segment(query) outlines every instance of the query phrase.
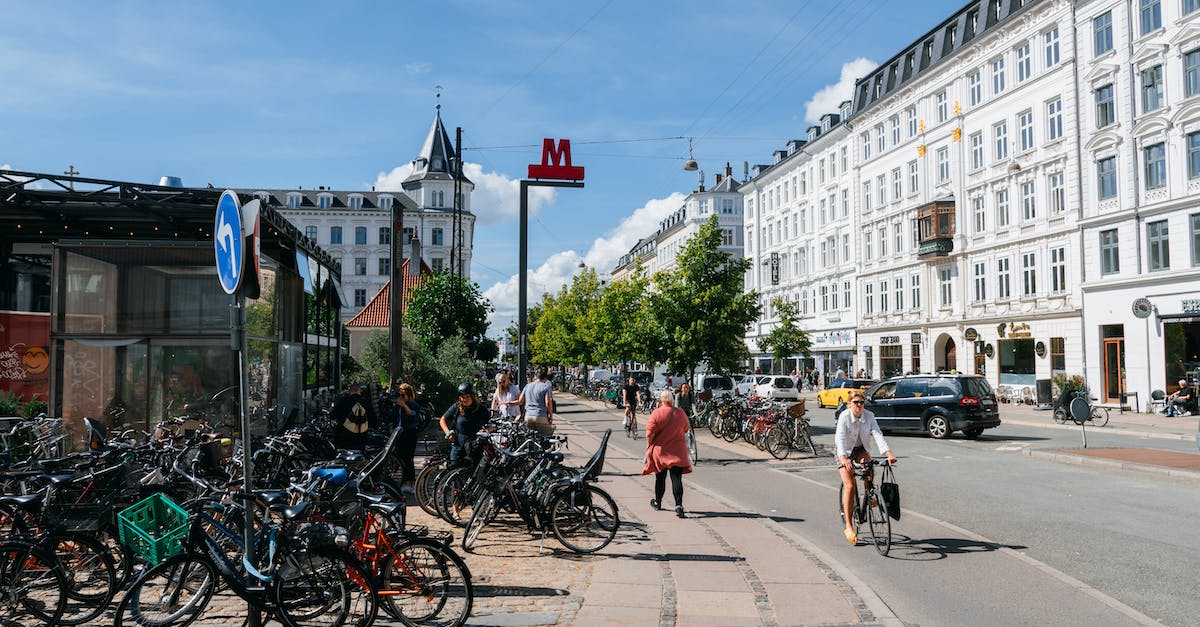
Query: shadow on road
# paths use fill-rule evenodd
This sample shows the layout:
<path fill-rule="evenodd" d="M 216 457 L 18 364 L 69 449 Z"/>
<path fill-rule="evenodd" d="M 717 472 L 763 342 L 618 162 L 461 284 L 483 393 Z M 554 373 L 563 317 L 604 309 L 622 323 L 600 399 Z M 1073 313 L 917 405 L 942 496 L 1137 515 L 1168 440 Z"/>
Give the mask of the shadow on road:
<path fill-rule="evenodd" d="M 502 597 L 569 596 L 570 592 L 565 589 L 541 587 L 514 586 L 474 585 L 473 589 L 475 597 Z"/>
<path fill-rule="evenodd" d="M 756 512 L 710 512 L 692 510 L 688 512 L 688 516 L 692 518 L 734 518 L 757 519 L 769 519 L 778 523 L 805 522 L 805 518 L 796 518 L 792 517 L 764 515 Z"/>
<path fill-rule="evenodd" d="M 985 542 L 962 538 L 937 538 L 915 539 L 893 532 L 893 548 L 890 557 L 894 559 L 910 561 L 931 561 L 945 559 L 952 555 L 993 552 L 1002 549 L 1022 550 L 1028 548 L 1023 545 L 1011 545 L 992 542 Z"/>

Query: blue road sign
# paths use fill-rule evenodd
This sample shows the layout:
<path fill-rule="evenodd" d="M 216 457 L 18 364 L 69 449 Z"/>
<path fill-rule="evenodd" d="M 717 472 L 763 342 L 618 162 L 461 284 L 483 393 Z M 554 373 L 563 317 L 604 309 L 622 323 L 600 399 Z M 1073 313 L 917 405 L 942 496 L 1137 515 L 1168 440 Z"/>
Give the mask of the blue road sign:
<path fill-rule="evenodd" d="M 217 207 L 213 234 L 216 257 L 217 274 L 223 290 L 228 294 L 234 294 L 242 282 L 244 258 L 244 247 L 241 220 L 240 204 L 236 193 L 231 190 L 226 190 L 221 195 Z"/>

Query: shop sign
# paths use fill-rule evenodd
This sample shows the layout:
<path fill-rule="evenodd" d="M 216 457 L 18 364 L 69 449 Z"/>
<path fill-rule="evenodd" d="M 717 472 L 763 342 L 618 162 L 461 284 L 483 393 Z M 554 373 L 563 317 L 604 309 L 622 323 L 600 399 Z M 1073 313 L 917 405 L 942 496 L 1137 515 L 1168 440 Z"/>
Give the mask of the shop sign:
<path fill-rule="evenodd" d="M 1040 358 L 1044 357 L 1046 353 L 1046 347 L 1043 341 L 1037 341 L 1035 345 L 1035 351 L 1036 355 Z"/>
<path fill-rule="evenodd" d="M 810 334 L 814 344 L 821 345 L 851 345 L 854 341 L 854 335 L 852 331 L 836 331 L 832 332 Z"/>
<path fill-rule="evenodd" d="M 880 345 L 900 345 L 900 336 L 880 336 Z"/>
<path fill-rule="evenodd" d="M 1183 313 L 1200 313 L 1200 299 L 1192 298 L 1194 299 L 1182 299 L 1181 304 Z"/>
<path fill-rule="evenodd" d="M 778 252 L 772 252 L 770 256 L 771 285 L 778 285 L 780 281 L 780 257 Z"/>
<path fill-rule="evenodd" d="M 910 333 L 910 341 L 914 344 L 918 344 L 922 342 L 922 334 L 918 332 Z"/>
<path fill-rule="evenodd" d="M 964 335 L 964 339 L 968 341 L 974 341 L 978 339 L 978 333 L 976 329 L 972 327 L 965 329 Z"/>
<path fill-rule="evenodd" d="M 989 343 L 985 347 L 984 351 L 985 355 L 989 358 L 994 358 L 994 348 L 993 344 Z"/>
<path fill-rule="evenodd" d="M 1027 323 L 1009 322 L 1011 323 L 1000 323 L 997 327 L 998 337 L 1002 339 L 1006 338 L 1028 338 L 1032 337 L 1031 326 Z"/>

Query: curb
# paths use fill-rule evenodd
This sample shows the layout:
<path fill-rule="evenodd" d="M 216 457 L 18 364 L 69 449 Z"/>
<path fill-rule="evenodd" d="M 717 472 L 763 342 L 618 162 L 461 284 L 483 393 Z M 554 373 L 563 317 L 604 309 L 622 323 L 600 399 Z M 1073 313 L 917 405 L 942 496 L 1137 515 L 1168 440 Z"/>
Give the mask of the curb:
<path fill-rule="evenodd" d="M 1105 434 L 1120 435 L 1134 437 L 1179 441 L 1195 441 L 1197 436 L 1193 434 L 1184 434 L 1140 431 L 1125 429 L 1112 428 L 1107 427 L 1091 427 L 1094 432 L 1098 431 Z M 1002 423 L 1016 425 L 1064 430 L 1076 430 L 1077 425 L 1072 425 L 1038 422 L 1008 417 L 1002 417 Z"/>
<path fill-rule="evenodd" d="M 1170 477 L 1200 481 L 1200 472 L 1194 471 L 1174 469 L 1160 466 L 1112 460 L 1052 451 L 1024 449 L 1023 453 L 1027 456 L 1066 464 L 1091 466 L 1161 475 Z"/>

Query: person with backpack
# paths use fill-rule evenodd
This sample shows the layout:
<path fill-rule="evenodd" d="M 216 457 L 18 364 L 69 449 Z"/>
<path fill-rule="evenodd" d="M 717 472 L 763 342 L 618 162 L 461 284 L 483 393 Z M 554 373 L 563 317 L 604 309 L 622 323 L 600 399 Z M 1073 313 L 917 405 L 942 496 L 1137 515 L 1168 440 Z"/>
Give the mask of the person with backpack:
<path fill-rule="evenodd" d="M 446 438 L 452 443 L 450 455 L 450 463 L 457 463 L 463 455 L 464 448 L 486 424 L 490 417 L 489 410 L 480 402 L 473 382 L 464 381 L 457 388 L 457 401 L 446 410 L 440 419 L 439 424 Z"/>
<path fill-rule="evenodd" d="M 361 450 L 366 443 L 368 431 L 377 426 L 375 404 L 363 393 L 362 386 L 357 382 L 351 382 L 347 392 L 337 399 L 332 411 L 332 416 L 336 422 L 335 444 L 337 448 Z"/>

